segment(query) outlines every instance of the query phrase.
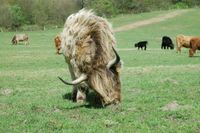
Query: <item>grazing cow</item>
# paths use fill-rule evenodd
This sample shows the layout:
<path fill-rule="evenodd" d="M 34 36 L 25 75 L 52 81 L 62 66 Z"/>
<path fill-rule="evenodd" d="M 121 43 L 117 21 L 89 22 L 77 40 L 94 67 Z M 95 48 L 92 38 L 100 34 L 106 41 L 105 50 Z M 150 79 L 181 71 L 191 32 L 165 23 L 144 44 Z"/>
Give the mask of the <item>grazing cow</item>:
<path fill-rule="evenodd" d="M 143 51 L 143 46 L 145 51 L 146 50 L 148 42 L 146 41 L 141 41 L 135 44 L 135 47 L 138 47 L 138 51 L 140 47 Z"/>
<path fill-rule="evenodd" d="M 193 57 L 194 53 L 196 53 L 196 50 L 200 50 L 200 37 L 195 37 L 190 39 L 190 44 L 189 57 Z"/>
<path fill-rule="evenodd" d="M 178 35 L 176 37 L 176 45 L 177 53 L 180 52 L 181 54 L 181 47 L 190 48 L 190 39 L 194 37 L 192 36 Z"/>
<path fill-rule="evenodd" d="M 167 49 L 165 48 L 169 49 L 167 48 L 174 49 L 174 45 L 170 37 L 166 36 L 163 36 L 162 39 L 161 49 L 164 49 L 162 48 Z"/>
<path fill-rule="evenodd" d="M 24 42 L 26 46 L 29 42 L 28 43 L 29 38 L 28 35 L 24 34 L 17 34 L 15 35 L 14 36 L 12 40 L 12 44 L 15 45 L 19 42 Z"/>
<path fill-rule="evenodd" d="M 97 16 L 91 11 L 86 10 L 82 9 L 78 13 L 70 15 L 66 21 L 63 31 L 61 35 L 61 49 L 67 63 L 68 63 L 71 76 L 73 81 L 72 82 L 68 82 L 59 77 L 62 82 L 68 85 L 73 85 L 73 92 L 78 92 L 72 97 L 76 98 L 76 101 L 83 100 L 85 99 L 85 91 L 89 88 L 95 91 L 100 97 L 103 106 L 111 104 L 118 104 L 121 100 L 121 91 L 120 93 L 121 88 L 120 75 L 121 62 L 119 56 L 113 47 L 116 43 L 113 33 L 111 25 L 107 20 L 101 17 Z"/>
<path fill-rule="evenodd" d="M 54 39 L 56 50 L 56 54 L 62 54 L 60 53 L 61 45 L 61 40 L 60 36 L 56 36 Z"/>

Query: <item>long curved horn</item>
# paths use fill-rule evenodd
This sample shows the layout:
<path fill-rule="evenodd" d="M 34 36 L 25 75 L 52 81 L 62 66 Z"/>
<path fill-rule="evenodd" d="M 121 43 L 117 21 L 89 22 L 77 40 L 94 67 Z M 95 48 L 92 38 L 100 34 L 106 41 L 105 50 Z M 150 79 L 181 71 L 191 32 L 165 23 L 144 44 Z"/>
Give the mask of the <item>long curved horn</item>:
<path fill-rule="evenodd" d="M 109 69 L 115 64 L 119 63 L 120 62 L 120 58 L 118 54 L 114 48 L 112 47 L 113 50 L 115 54 L 115 58 L 112 60 L 108 62 L 107 67 Z"/>
<path fill-rule="evenodd" d="M 58 77 L 64 84 L 71 85 L 76 85 L 84 81 L 88 78 L 86 74 L 81 74 L 81 76 L 75 80 L 71 82 L 68 82 L 64 80 L 60 77 Z"/>

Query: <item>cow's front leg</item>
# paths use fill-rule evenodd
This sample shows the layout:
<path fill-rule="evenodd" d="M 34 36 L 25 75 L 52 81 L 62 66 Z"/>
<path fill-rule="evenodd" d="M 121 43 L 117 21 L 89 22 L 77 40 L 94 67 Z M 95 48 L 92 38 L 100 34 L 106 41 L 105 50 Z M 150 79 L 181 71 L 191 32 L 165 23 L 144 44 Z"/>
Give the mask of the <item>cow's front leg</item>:
<path fill-rule="evenodd" d="M 181 54 L 181 47 L 177 47 L 177 53 L 180 52 Z"/>
<path fill-rule="evenodd" d="M 83 83 L 79 85 L 74 85 L 72 91 L 72 99 L 75 103 L 76 102 L 82 103 L 86 101 L 86 95 L 88 91 L 87 85 L 84 83 Z M 66 58 L 66 62 L 68 63 L 69 72 L 70 70 L 71 79 L 74 80 L 76 79 L 75 72 L 72 70 L 77 70 L 76 64 L 75 64 L 73 60 L 72 59 L 69 63 L 67 59 Z"/>
<path fill-rule="evenodd" d="M 189 57 L 192 57 L 194 53 L 192 49 L 190 49 L 189 52 Z"/>
<path fill-rule="evenodd" d="M 73 102 L 75 102 L 82 103 L 86 101 L 86 97 L 88 92 L 88 88 L 85 84 L 85 83 L 80 84 L 82 85 L 74 85 L 73 87 L 72 94 L 72 98 Z"/>

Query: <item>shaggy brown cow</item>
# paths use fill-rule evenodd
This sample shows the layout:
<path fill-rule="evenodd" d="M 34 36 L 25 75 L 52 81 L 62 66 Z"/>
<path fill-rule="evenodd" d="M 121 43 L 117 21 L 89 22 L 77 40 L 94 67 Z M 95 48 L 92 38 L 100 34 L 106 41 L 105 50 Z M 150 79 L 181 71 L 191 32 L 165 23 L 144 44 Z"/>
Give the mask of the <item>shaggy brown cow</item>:
<path fill-rule="evenodd" d="M 56 36 L 54 39 L 56 50 L 56 54 L 62 54 L 60 53 L 61 45 L 61 40 L 60 36 Z"/>
<path fill-rule="evenodd" d="M 14 36 L 12 40 L 12 44 L 14 45 L 15 43 L 15 45 L 19 42 L 25 42 L 25 46 L 26 45 L 30 42 L 27 41 L 29 40 L 28 35 L 24 34 L 18 34 L 14 35 Z"/>
<path fill-rule="evenodd" d="M 120 71 L 121 65 L 120 59 L 114 48 L 113 48 L 116 43 L 110 23 L 105 19 L 101 17 L 96 16 L 93 12 L 82 9 L 79 12 L 68 17 L 64 26 L 64 29 L 61 37 L 62 41 L 61 49 L 67 63 L 68 63 L 71 76 L 73 80 L 72 82 L 67 82 L 60 78 L 60 80 L 66 84 L 74 86 L 73 92 L 77 91 L 81 93 L 81 100 L 83 100 L 85 95 L 84 93 L 87 88 L 90 88 L 96 92 L 101 98 L 102 104 L 105 105 L 119 103 L 121 100 L 121 95 L 120 91 L 121 87 L 119 69 Z M 76 95 L 76 100 L 79 100 L 79 95 Z"/>
<path fill-rule="evenodd" d="M 200 37 L 194 37 L 196 38 L 191 38 L 190 43 L 189 57 L 192 57 L 194 54 L 194 52 L 195 54 L 197 49 L 200 50 Z"/>
<path fill-rule="evenodd" d="M 177 35 L 176 38 L 176 43 L 177 47 L 175 48 L 177 48 L 177 52 L 181 52 L 181 47 L 190 48 L 190 39 L 194 36 Z"/>

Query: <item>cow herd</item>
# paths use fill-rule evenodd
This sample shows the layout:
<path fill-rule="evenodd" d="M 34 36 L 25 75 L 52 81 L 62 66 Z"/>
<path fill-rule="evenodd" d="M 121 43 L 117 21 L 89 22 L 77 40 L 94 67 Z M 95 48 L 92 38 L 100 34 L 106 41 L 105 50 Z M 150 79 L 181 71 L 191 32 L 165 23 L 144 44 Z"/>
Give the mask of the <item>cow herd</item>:
<path fill-rule="evenodd" d="M 76 13 L 69 16 L 66 21 L 62 33 L 54 38 L 55 45 L 56 49 L 56 54 L 61 54 L 63 55 L 68 66 L 72 81 L 67 81 L 60 77 L 58 77 L 63 83 L 68 85 L 72 85 L 72 97 L 73 101 L 80 102 L 84 102 L 86 99 L 88 90 L 93 90 L 98 96 L 103 106 L 120 103 L 121 99 L 121 91 L 120 70 L 122 66 L 122 63 L 119 55 L 115 49 L 116 42 L 111 25 L 107 20 L 101 17 L 97 16 L 91 11 L 85 10 L 84 9 Z M 177 35 L 176 40 L 177 52 L 181 52 L 181 47 L 190 48 L 189 52 L 189 56 L 192 57 L 198 48 L 200 51 L 200 37 L 194 37 L 181 35 Z M 162 38 L 161 49 L 174 49 L 174 45 L 172 41 L 169 37 L 165 36 Z M 23 41 L 28 45 L 28 36 L 25 34 L 14 35 L 12 42 L 13 44 L 17 44 L 18 42 Z M 138 49 L 147 50 L 148 41 L 142 41 L 135 44 Z"/>
<path fill-rule="evenodd" d="M 176 38 L 176 49 L 177 53 L 181 53 L 181 49 L 182 47 L 189 48 L 189 57 L 192 57 L 196 51 L 196 50 L 200 50 L 200 37 L 190 36 L 181 35 L 177 35 Z M 167 36 L 163 36 L 161 42 L 161 49 L 169 49 L 173 50 L 174 48 L 174 44 L 171 38 Z M 139 49 L 143 50 L 146 50 L 147 48 L 148 41 L 140 41 L 134 44 L 135 47 L 138 47 L 138 51 Z"/>

